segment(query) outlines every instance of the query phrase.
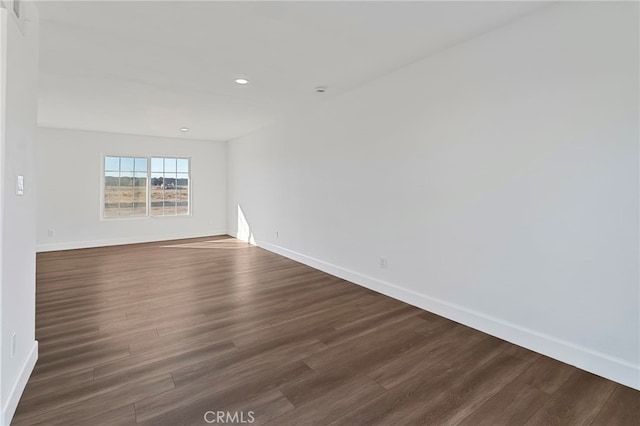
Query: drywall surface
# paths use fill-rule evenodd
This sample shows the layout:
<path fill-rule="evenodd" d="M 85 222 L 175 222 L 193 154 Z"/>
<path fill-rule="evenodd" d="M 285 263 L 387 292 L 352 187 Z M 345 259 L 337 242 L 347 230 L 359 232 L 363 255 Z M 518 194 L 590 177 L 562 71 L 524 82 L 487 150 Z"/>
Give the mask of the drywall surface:
<path fill-rule="evenodd" d="M 2 190 L 0 209 L 2 245 L 0 250 L 1 278 L 1 345 L 2 353 L 0 361 L 1 381 L 1 411 L 0 424 L 9 424 L 24 388 L 37 359 L 37 344 L 35 337 L 35 209 L 36 202 L 35 171 L 35 156 L 34 152 L 37 109 L 38 16 L 34 3 L 22 2 L 23 26 L 19 27 L 12 10 L 2 10 L 2 53 L 0 59 L 2 63 L 2 118 L 0 157 L 0 183 Z M 24 195 L 18 195 L 16 189 L 17 176 L 24 176 Z"/>
<path fill-rule="evenodd" d="M 622 383 L 640 389 L 639 232 L 639 136 L 638 3 L 557 3 L 481 36 L 431 56 L 351 92 L 327 101 L 323 106 L 228 144 L 228 227 L 231 234 L 253 239 L 261 246 Z"/>
<path fill-rule="evenodd" d="M 59 129 L 39 128 L 36 153 L 38 186 L 37 219 L 37 237 L 38 251 L 78 248 L 222 234 L 226 233 L 226 143 L 175 139 Z M 191 159 L 191 216 L 126 218 L 101 218 L 102 161 L 104 156 L 142 156 L 187 157 Z"/>

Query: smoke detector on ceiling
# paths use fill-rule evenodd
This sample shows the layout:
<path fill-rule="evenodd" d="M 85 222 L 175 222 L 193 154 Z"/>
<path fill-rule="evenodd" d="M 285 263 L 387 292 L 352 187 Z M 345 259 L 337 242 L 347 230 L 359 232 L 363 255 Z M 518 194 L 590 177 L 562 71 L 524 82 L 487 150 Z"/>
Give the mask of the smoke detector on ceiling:
<path fill-rule="evenodd" d="M 315 88 L 316 93 L 325 93 L 327 89 L 325 86 L 319 86 Z"/>

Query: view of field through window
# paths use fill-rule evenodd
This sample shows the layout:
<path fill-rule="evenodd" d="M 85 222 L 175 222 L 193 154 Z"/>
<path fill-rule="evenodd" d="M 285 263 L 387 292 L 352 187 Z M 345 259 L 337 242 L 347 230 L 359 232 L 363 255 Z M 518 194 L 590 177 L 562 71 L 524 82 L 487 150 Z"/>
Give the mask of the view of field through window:
<path fill-rule="evenodd" d="M 150 158 L 122 157 L 106 156 L 105 160 L 104 193 L 104 217 L 125 217 L 146 216 L 150 213 L 153 216 L 189 215 L 189 159 L 183 158 Z"/>
<path fill-rule="evenodd" d="M 184 215 L 189 214 L 189 160 L 181 158 L 151 158 L 151 215 L 156 216 L 179 215 Z"/>
<path fill-rule="evenodd" d="M 146 158 L 105 157 L 105 170 L 104 217 L 132 216 L 147 216 L 147 181 L 148 167 Z"/>

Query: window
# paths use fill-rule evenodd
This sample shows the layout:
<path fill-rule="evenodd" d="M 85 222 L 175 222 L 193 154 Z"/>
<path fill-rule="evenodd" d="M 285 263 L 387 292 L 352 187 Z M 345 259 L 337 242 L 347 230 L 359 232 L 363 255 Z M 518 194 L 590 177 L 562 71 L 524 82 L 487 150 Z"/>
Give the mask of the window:
<path fill-rule="evenodd" d="M 103 216 L 107 218 L 114 217 L 167 216 L 188 215 L 190 211 L 190 162 L 188 158 L 136 157 L 125 157 L 105 156 L 104 161 L 104 185 Z"/>
<path fill-rule="evenodd" d="M 146 216 L 148 211 L 147 204 L 147 158 L 121 157 L 105 157 L 104 182 L 104 217 L 141 216 Z"/>
<path fill-rule="evenodd" d="M 189 215 L 189 160 L 185 158 L 151 158 L 151 216 L 160 216 Z"/>

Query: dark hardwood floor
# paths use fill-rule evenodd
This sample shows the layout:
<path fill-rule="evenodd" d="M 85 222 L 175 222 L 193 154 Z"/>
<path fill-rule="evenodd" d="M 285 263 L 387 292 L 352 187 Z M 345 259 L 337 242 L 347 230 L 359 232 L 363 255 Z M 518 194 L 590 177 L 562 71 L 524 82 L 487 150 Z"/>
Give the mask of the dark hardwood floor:
<path fill-rule="evenodd" d="M 527 350 L 226 236 L 198 239 L 37 254 L 37 338 L 40 343 L 40 357 L 17 410 L 13 425 L 203 425 L 206 412 L 211 420 L 233 420 L 273 425 L 412 425 L 639 425 L 640 392 Z M 216 419 L 215 412 L 227 412 L 231 417 Z"/>

